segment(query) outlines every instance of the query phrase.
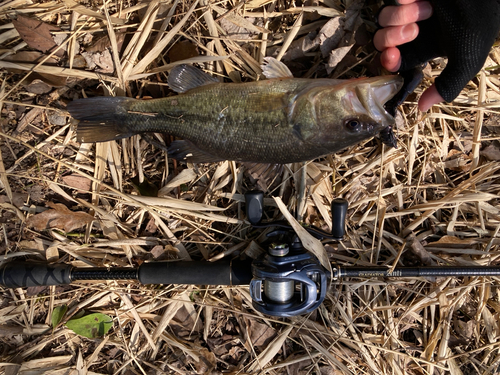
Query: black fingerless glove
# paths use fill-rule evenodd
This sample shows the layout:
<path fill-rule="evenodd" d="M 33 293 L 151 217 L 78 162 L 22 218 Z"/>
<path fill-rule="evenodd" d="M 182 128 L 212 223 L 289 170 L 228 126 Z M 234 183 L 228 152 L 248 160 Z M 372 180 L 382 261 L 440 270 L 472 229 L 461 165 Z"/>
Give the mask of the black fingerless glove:
<path fill-rule="evenodd" d="M 454 100 L 465 86 L 481 69 L 500 30 L 500 0 L 430 0 L 433 8 L 433 15 L 427 20 L 419 22 L 419 34 L 415 40 L 398 47 L 401 52 L 402 60 L 400 71 L 409 70 L 431 59 L 438 57 L 448 57 L 448 64 L 441 74 L 435 81 L 436 87 L 440 95 L 448 102 Z"/>

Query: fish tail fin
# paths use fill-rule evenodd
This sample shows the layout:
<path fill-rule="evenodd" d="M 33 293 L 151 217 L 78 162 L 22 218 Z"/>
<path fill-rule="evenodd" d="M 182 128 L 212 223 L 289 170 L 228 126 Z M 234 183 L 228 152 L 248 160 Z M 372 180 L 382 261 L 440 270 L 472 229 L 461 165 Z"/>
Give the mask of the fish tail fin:
<path fill-rule="evenodd" d="M 95 97 L 93 98 L 81 99 L 73 101 L 68 104 L 67 108 L 72 117 L 79 121 L 77 129 L 77 141 L 89 143 L 116 140 L 129 137 L 137 133 L 127 127 L 126 123 L 129 105 L 137 99 L 122 97 Z"/>

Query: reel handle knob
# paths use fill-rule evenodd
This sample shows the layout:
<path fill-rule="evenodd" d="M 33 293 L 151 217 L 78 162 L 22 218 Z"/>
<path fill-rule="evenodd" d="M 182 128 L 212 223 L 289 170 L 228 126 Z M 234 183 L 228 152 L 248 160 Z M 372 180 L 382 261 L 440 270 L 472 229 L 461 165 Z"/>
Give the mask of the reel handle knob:
<path fill-rule="evenodd" d="M 331 205 L 332 223 L 332 236 L 338 240 L 342 240 L 345 234 L 345 221 L 348 207 L 348 203 L 346 199 L 341 198 L 337 198 L 332 201 Z"/>
<path fill-rule="evenodd" d="M 248 221 L 253 225 L 257 225 L 261 221 L 263 214 L 263 205 L 264 193 L 259 190 L 252 190 L 245 194 L 246 209 L 247 217 Z"/>

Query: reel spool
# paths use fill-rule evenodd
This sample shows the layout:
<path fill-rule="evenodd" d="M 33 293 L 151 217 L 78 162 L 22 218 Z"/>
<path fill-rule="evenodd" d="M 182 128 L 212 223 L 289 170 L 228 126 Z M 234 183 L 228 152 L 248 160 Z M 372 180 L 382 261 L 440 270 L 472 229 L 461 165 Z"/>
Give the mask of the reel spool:
<path fill-rule="evenodd" d="M 252 266 L 252 272 L 253 278 L 250 283 L 250 291 L 253 307 L 261 313 L 282 317 L 288 317 L 308 313 L 316 309 L 323 301 L 326 295 L 327 283 L 326 272 L 313 255 L 307 252 L 302 248 L 291 252 L 287 244 L 272 244 L 268 253 L 253 261 Z"/>

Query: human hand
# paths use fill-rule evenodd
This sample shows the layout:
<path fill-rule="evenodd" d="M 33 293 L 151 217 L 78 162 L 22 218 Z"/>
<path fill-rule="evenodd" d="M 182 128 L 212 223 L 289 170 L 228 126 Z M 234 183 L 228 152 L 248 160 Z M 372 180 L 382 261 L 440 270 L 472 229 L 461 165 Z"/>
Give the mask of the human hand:
<path fill-rule="evenodd" d="M 470 79 L 474 77 L 481 68 L 500 29 L 500 0 L 432 0 L 431 2 L 414 0 L 399 0 L 400 6 L 387 6 L 379 14 L 379 24 L 384 28 L 376 32 L 374 39 L 375 47 L 382 52 L 381 63 L 388 71 L 408 70 L 435 57 L 448 57 L 448 65 L 430 88 L 424 92 L 419 101 L 419 108 L 424 112 L 433 105 L 445 100 L 452 101 L 460 92 Z"/>
<path fill-rule="evenodd" d="M 374 45 L 377 50 L 382 51 L 380 57 L 381 64 L 388 70 L 392 72 L 396 72 L 400 69 L 402 62 L 401 51 L 396 47 L 410 42 L 417 38 L 419 31 L 419 27 L 416 22 L 425 20 L 431 17 L 432 13 L 432 7 L 429 1 L 409 0 L 399 0 L 400 6 L 387 6 L 382 9 L 378 18 L 379 23 L 383 28 L 377 31 L 374 37 Z M 428 110 L 431 106 L 444 100 L 437 91 L 434 84 L 420 97 L 419 106 L 420 110 L 424 111 Z"/>

